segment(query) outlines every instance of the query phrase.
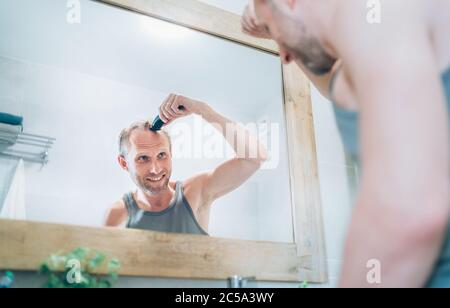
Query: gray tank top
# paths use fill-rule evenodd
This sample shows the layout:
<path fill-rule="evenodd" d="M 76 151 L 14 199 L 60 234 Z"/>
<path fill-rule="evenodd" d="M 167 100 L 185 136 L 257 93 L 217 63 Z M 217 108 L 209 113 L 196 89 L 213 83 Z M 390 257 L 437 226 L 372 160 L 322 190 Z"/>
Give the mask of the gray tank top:
<path fill-rule="evenodd" d="M 345 148 L 348 154 L 354 159 L 355 163 L 359 164 L 359 130 L 358 132 L 359 124 L 359 117 L 357 112 L 350 111 L 340 108 L 335 104 L 333 104 L 337 123 L 342 139 Z M 440 287 L 450 288 L 450 224 L 449 227 L 446 240 L 444 243 L 442 253 L 428 284 L 429 287 Z M 442 80 L 446 95 L 447 101 L 447 108 L 449 117 L 450 119 L 450 68 L 442 75 Z M 330 93 L 332 93 L 333 85 L 333 79 L 330 85 Z"/>
<path fill-rule="evenodd" d="M 128 213 L 128 219 L 126 227 L 133 229 L 149 230 L 153 231 L 175 233 L 182 233 L 202 235 L 208 235 L 208 233 L 204 231 L 197 221 L 191 207 L 185 197 L 182 183 L 177 181 L 174 198 L 167 209 L 160 212 L 151 212 L 140 209 L 135 201 L 131 192 L 124 195 L 123 200 L 126 206 Z"/>

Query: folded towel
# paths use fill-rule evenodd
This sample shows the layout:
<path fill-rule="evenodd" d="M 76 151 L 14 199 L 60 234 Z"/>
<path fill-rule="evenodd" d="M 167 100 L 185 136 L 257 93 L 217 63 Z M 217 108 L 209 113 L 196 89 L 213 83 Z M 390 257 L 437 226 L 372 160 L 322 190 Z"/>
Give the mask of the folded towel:
<path fill-rule="evenodd" d="M 23 124 L 23 117 L 18 116 L 10 114 L 0 112 L 0 123 L 3 123 L 15 126 L 22 126 Z"/>
<path fill-rule="evenodd" d="M 12 133 L 13 134 L 21 133 L 23 130 L 22 126 L 18 126 L 6 124 L 4 123 L 0 123 L 0 132 Z"/>
<path fill-rule="evenodd" d="M 22 131 L 22 127 L 20 126 L 15 126 L 2 123 L 0 123 L 0 151 L 2 151 L 9 147 L 13 145 L 17 142 L 18 136 Z"/>

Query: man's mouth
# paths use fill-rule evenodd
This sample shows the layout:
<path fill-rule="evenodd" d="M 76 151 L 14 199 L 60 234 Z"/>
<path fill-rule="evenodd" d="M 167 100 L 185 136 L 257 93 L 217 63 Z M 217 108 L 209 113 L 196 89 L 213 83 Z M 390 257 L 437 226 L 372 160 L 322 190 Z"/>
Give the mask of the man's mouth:
<path fill-rule="evenodd" d="M 154 183 L 157 182 L 159 182 L 164 179 L 166 175 L 164 173 L 163 175 L 156 177 L 147 177 L 146 180 Z"/>

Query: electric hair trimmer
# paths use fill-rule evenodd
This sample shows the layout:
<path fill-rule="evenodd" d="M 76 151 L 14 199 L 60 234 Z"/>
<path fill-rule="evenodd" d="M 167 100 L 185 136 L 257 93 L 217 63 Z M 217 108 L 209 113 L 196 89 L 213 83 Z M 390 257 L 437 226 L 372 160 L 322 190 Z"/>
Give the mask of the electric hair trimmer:
<path fill-rule="evenodd" d="M 154 120 L 150 129 L 151 131 L 155 132 L 160 131 L 165 124 L 161 119 L 159 115 L 154 119 Z M 181 105 L 177 108 L 181 111 L 184 111 L 185 109 L 185 107 Z"/>

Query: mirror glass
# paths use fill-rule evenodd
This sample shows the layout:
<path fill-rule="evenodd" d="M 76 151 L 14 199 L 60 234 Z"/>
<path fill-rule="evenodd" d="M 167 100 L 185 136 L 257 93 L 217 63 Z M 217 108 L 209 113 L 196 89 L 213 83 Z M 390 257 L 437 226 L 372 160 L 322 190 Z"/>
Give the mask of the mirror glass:
<path fill-rule="evenodd" d="M 162 219 L 159 224 L 181 224 L 187 233 L 196 228 L 211 236 L 235 239 L 293 242 L 292 213 L 283 96 L 281 63 L 276 56 L 190 29 L 95 1 L 27 0 L 1 0 L 0 5 L 0 209 L 2 218 L 99 227 L 104 226 L 108 219 L 116 221 L 119 228 L 151 224 L 152 219 Z M 187 115 L 176 119 L 163 128 L 171 137 L 171 152 L 167 153 L 166 135 L 151 132 L 144 127 L 132 130 L 125 146 L 128 156 L 120 164 L 118 143 L 121 131 L 137 121 L 153 121 L 159 114 L 160 106 L 171 93 L 179 95 L 173 100 L 192 109 L 179 112 Z M 216 125 L 218 119 L 223 119 L 254 136 L 236 144 L 245 144 L 249 140 L 257 140 L 267 151 L 267 161 L 259 160 L 260 156 L 236 159 L 236 152 Z M 160 187 L 160 191 L 140 189 L 136 179 L 137 169 L 143 181 L 151 187 Z M 184 207 L 176 216 L 172 213 L 176 207 Z M 251 171 L 262 162 L 261 169 Z M 129 196 L 129 204 L 125 204 L 124 197 Z"/>

